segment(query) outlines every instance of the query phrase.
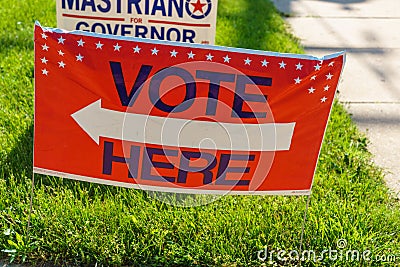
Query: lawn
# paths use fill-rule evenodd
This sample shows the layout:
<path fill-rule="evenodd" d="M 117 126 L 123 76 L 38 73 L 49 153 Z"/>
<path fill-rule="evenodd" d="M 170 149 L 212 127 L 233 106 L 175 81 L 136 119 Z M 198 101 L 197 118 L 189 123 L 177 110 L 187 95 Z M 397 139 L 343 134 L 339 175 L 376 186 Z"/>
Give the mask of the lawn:
<path fill-rule="evenodd" d="M 45 26 L 56 26 L 55 1 L 47 0 L 0 0 L 0 251 L 0 259 L 38 263 L 51 262 L 61 265 L 150 266 L 260 266 L 263 262 L 256 256 L 259 250 L 292 250 L 298 248 L 306 197 L 258 196 L 226 196 L 207 205 L 187 208 L 170 206 L 160 202 L 144 191 L 92 184 L 51 177 L 36 175 L 35 190 L 31 228 L 28 237 L 27 230 L 32 173 L 33 117 L 33 27 L 35 19 Z M 381 173 L 371 162 L 371 156 L 367 150 L 368 140 L 360 134 L 341 105 L 336 103 L 332 112 L 317 170 L 305 230 L 303 249 L 313 250 L 318 254 L 327 249 L 338 250 L 337 255 L 326 255 L 319 261 L 305 261 L 302 266 L 394 266 L 400 263 L 400 206 L 398 201 L 390 197 Z M 271 3 L 266 0 L 219 0 L 216 44 L 221 45 L 284 52 L 299 53 L 303 52 L 298 42 L 288 31 L 282 19 Z M 347 250 L 367 251 L 367 260 L 347 259 L 339 255 L 341 251 L 346 254 Z M 293 265 L 293 262 L 280 260 L 276 252 L 264 262 L 268 265 Z"/>

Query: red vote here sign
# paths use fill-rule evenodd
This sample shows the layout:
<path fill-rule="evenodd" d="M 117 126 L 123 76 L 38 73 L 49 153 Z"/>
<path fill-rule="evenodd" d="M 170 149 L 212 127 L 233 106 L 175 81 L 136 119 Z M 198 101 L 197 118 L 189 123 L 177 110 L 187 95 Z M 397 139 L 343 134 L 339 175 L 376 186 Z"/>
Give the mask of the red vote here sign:
<path fill-rule="evenodd" d="M 345 55 L 341 53 L 319 58 L 304 55 L 284 54 L 224 47 L 197 45 L 78 32 L 69 32 L 53 28 L 43 28 L 38 23 L 35 27 L 35 119 L 34 142 L 34 172 L 99 183 L 159 191 L 191 193 L 236 194 L 309 194 L 323 137 L 337 86 L 344 63 Z"/>

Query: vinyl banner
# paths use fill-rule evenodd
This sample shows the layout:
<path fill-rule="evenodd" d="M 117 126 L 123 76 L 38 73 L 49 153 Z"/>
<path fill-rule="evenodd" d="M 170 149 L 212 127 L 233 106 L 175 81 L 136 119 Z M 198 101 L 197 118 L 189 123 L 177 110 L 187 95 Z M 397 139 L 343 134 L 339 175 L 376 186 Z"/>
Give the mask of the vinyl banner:
<path fill-rule="evenodd" d="M 305 55 L 288 54 L 195 44 L 191 44 L 62 30 L 41 27 L 38 23 L 35 27 L 35 118 L 34 141 L 34 172 L 92 182 L 158 191 L 215 194 L 309 194 L 324 134 L 345 58 L 344 52 L 319 58 Z"/>
<path fill-rule="evenodd" d="M 68 30 L 79 30 L 107 34 L 172 41 L 208 44 L 214 44 L 216 27 L 217 5 L 217 0 L 103 0 L 56 0 L 57 16 L 57 27 Z"/>

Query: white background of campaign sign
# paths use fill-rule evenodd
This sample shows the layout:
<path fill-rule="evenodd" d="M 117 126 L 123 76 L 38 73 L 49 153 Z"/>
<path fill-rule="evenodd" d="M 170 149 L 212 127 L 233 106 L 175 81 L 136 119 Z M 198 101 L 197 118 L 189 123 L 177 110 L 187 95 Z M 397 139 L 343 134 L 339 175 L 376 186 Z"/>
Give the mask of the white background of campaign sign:
<path fill-rule="evenodd" d="M 79 30 L 125 36 L 192 43 L 214 44 L 216 26 L 217 4 L 217 0 L 57 0 L 57 24 L 59 28 L 70 30 Z"/>

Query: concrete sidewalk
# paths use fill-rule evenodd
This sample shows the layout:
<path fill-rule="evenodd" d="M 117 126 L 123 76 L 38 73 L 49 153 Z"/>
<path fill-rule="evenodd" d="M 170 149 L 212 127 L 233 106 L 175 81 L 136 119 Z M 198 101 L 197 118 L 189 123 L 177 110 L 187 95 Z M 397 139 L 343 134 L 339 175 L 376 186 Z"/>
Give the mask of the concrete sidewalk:
<path fill-rule="evenodd" d="M 319 56 L 343 50 L 347 50 L 347 59 L 342 79 L 340 83 L 338 97 L 352 115 L 352 119 L 358 126 L 360 130 L 366 133 L 370 141 L 369 150 L 373 153 L 376 164 L 384 168 L 386 173 L 385 178 L 389 188 L 400 198 L 400 0 L 272 0 L 280 11 L 288 15 L 287 21 L 291 26 L 294 34 L 301 39 L 307 53 Z"/>

